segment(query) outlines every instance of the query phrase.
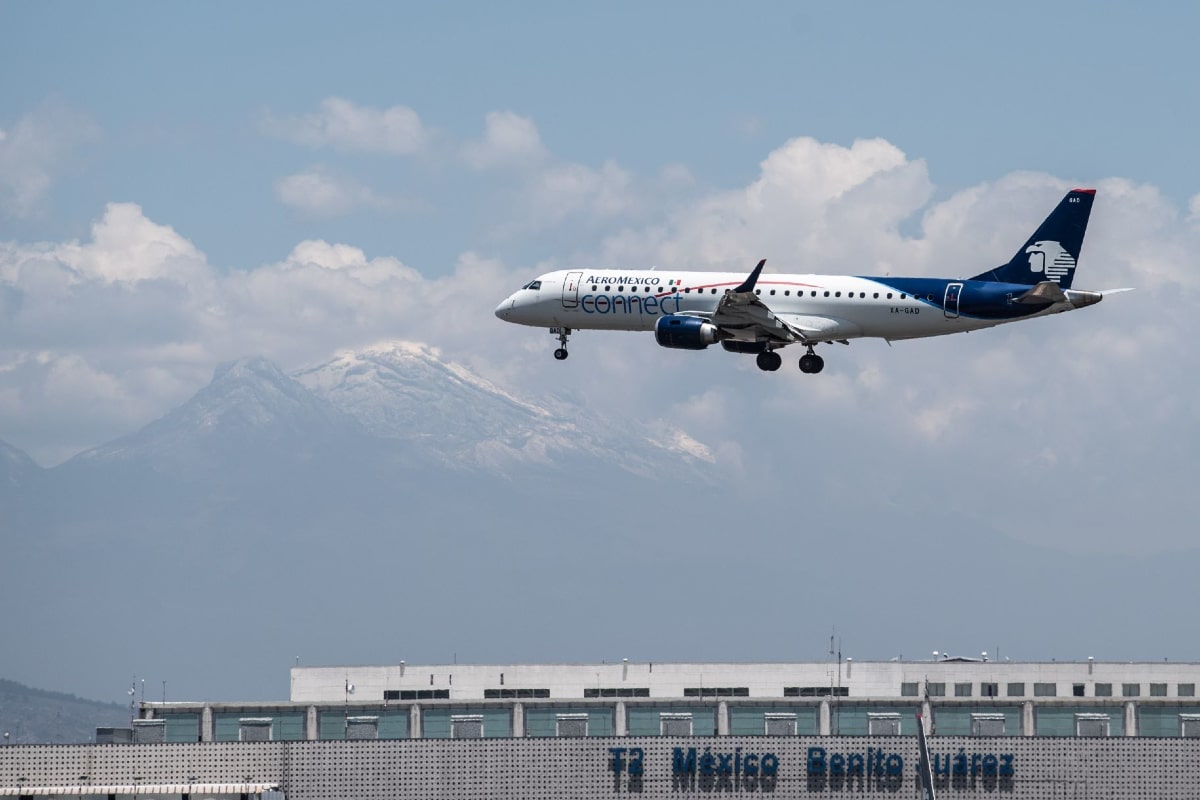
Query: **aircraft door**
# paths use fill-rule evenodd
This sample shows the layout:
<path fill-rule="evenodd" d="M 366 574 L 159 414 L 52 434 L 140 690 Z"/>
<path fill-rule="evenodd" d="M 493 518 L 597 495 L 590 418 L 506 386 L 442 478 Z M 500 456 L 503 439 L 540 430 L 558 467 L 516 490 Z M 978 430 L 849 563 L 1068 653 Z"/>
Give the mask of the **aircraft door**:
<path fill-rule="evenodd" d="M 963 283 L 949 283 L 946 288 L 944 299 L 944 314 L 947 319 L 955 319 L 959 317 L 959 302 Z"/>
<path fill-rule="evenodd" d="M 579 287 L 582 276 L 582 271 L 574 271 L 568 273 L 565 278 L 563 283 L 562 304 L 564 308 L 570 309 L 577 308 L 579 301 Z"/>

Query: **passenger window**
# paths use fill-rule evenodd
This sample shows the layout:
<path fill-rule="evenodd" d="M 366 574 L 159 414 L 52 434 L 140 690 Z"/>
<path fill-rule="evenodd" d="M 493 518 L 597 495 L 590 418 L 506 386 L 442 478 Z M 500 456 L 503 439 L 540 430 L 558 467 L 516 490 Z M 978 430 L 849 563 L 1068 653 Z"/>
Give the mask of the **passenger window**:
<path fill-rule="evenodd" d="M 829 297 L 830 295 L 830 293 L 827 289 L 824 293 L 824 297 Z"/>
<path fill-rule="evenodd" d="M 596 290 L 597 292 L 597 287 L 598 286 L 594 285 L 591 287 L 591 291 L 595 292 Z"/>
<path fill-rule="evenodd" d="M 651 287 L 650 286 L 646 286 L 644 289 L 645 294 L 646 293 L 648 293 L 651 291 Z"/>
<path fill-rule="evenodd" d="M 879 298 L 879 294 L 880 293 L 876 292 L 874 293 L 873 294 L 873 299 L 877 299 Z"/>
<path fill-rule="evenodd" d="M 860 299 L 865 299 L 865 292 L 860 292 Z"/>
<path fill-rule="evenodd" d="M 610 284 L 606 284 L 604 288 L 605 291 L 611 291 L 611 287 L 612 288 Z"/>
<path fill-rule="evenodd" d="M 717 293 L 717 289 L 715 288 L 714 287 L 711 291 L 712 294 L 716 294 Z"/>
<path fill-rule="evenodd" d="M 905 293 L 901 293 L 900 298 L 902 300 L 907 299 L 906 295 Z"/>
<path fill-rule="evenodd" d="M 785 296 L 790 296 L 790 290 L 785 290 Z"/>
<path fill-rule="evenodd" d="M 840 291 L 836 291 L 838 292 L 835 292 L 835 297 L 839 297 L 841 296 L 841 292 Z"/>
<path fill-rule="evenodd" d="M 772 289 L 769 293 L 772 297 L 773 296 L 776 294 L 776 290 Z"/>
<path fill-rule="evenodd" d="M 759 295 L 761 295 L 761 290 L 759 289 L 755 289 L 755 292 L 756 296 Z"/>
<path fill-rule="evenodd" d="M 893 298 L 893 293 L 889 293 L 891 292 L 887 293 L 886 298 L 890 300 L 891 299 Z"/>

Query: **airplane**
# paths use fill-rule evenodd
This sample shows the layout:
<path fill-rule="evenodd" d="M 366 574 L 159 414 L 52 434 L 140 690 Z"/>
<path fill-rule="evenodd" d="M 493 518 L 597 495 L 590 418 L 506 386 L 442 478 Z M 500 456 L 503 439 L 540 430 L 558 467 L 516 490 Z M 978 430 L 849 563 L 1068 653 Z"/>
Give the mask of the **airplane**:
<path fill-rule="evenodd" d="M 727 351 L 755 355 L 760 370 L 777 371 L 783 362 L 778 350 L 796 344 L 806 349 L 798 364 L 802 373 L 821 373 L 825 360 L 814 352 L 815 345 L 878 337 L 889 342 L 966 332 L 1088 307 L 1121 290 L 1077 291 L 1072 285 L 1096 189 L 1072 189 L 1008 262 L 969 278 L 872 277 L 806 274 L 763 274 L 765 258 L 748 275 L 672 270 L 593 269 L 575 268 L 546 273 L 525 284 L 496 307 L 495 315 L 506 322 L 548 328 L 559 339 L 555 359 L 566 360 L 568 336 L 579 330 L 653 331 L 659 346 L 699 351 L 718 343 Z"/>

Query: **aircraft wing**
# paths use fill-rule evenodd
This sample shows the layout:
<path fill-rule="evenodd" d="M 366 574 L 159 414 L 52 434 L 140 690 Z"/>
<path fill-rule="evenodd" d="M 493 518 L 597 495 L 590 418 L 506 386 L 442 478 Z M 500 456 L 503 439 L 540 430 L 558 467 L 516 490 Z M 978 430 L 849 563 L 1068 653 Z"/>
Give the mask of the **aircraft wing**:
<path fill-rule="evenodd" d="M 723 296 L 708 320 L 735 339 L 745 341 L 767 341 L 781 345 L 840 339 L 861 334 L 858 326 L 837 318 L 773 312 L 754 292 L 754 287 L 765 263 L 765 258 L 758 265 L 743 284 Z"/>

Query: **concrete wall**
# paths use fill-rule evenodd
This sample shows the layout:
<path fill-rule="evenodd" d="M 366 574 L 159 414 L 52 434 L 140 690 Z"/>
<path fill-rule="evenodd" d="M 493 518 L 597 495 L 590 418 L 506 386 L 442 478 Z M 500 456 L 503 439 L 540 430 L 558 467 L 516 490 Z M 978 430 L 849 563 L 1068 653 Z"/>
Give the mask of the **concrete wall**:
<path fill-rule="evenodd" d="M 94 784 L 278 781 L 293 800 L 372 800 L 496 798 L 588 798 L 636 794 L 644 798 L 692 798 L 705 795 L 852 798 L 867 796 L 915 797 L 916 741 L 911 737 L 647 737 L 373 741 L 322 741 L 130 745 L 14 746 L 0 748 L 0 787 Z M 1200 739 L 967 738 L 940 737 L 931 747 L 941 797 L 996 796 L 1017 800 L 1051 798 L 1110 798 L 1149 797 L 1171 800 L 1200 796 Z M 857 757 L 867 774 L 846 776 L 829 773 L 837 754 L 850 766 Z M 621 771 L 614 771 L 613 748 L 620 748 Z M 712 774 L 706 774 L 704 754 L 712 755 Z M 641 763 L 642 774 L 629 774 L 634 759 Z M 955 758 L 962 755 L 963 774 L 955 774 Z M 826 770 L 809 769 L 814 755 Z M 769 764 L 779 765 L 774 775 L 763 774 Z"/>

